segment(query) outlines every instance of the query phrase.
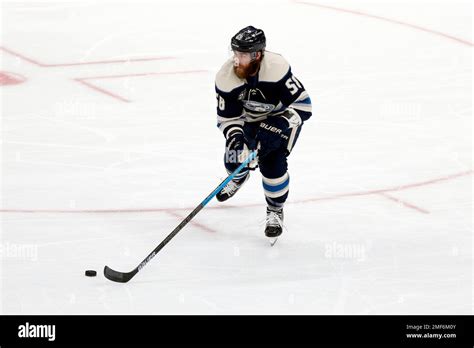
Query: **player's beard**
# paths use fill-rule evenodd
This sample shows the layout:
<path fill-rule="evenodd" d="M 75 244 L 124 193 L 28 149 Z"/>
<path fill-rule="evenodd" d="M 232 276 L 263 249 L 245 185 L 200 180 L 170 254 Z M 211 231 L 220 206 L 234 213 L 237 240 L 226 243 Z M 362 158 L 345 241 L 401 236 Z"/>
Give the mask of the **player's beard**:
<path fill-rule="evenodd" d="M 240 65 L 238 66 L 234 66 L 234 71 L 237 76 L 241 79 L 246 79 L 250 76 L 255 75 L 255 74 L 258 70 L 260 66 L 260 60 L 252 60 L 248 65 L 244 66 Z"/>

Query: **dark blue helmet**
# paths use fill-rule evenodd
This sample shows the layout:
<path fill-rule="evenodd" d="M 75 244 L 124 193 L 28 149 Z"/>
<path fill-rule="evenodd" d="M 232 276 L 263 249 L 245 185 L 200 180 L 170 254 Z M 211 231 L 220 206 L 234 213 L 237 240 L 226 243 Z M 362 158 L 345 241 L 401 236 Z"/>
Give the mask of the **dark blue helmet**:
<path fill-rule="evenodd" d="M 247 26 L 234 35 L 231 40 L 231 49 L 242 52 L 254 52 L 263 51 L 266 46 L 266 39 L 263 30 L 256 28 L 252 26 Z"/>

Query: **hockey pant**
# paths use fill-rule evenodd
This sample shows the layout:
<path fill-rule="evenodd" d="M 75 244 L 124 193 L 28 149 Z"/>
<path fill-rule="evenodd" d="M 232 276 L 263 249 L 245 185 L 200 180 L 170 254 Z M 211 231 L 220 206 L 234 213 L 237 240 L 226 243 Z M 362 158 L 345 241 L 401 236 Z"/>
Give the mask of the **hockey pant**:
<path fill-rule="evenodd" d="M 268 205 L 274 207 L 282 207 L 288 196 L 289 192 L 289 178 L 287 158 L 293 149 L 301 131 L 302 125 L 298 127 L 290 129 L 283 133 L 284 140 L 279 148 L 269 153 L 264 157 L 259 157 L 258 166 L 262 175 L 262 182 L 264 194 Z M 250 150 L 257 149 L 257 143 L 255 139 L 261 122 L 246 122 L 243 127 L 245 139 Z M 240 165 L 234 161 L 229 161 L 230 156 L 224 154 L 224 161 L 227 172 L 230 174 Z M 234 180 L 244 180 L 249 173 L 248 169 L 235 176 Z"/>

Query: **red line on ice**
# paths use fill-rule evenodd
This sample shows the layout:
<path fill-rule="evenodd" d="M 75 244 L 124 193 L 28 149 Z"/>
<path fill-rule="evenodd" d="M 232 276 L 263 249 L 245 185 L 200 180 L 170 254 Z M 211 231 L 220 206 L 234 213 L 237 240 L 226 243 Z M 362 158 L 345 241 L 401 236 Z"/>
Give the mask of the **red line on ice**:
<path fill-rule="evenodd" d="M 408 189 L 425 186 L 450 180 L 461 177 L 467 176 L 472 174 L 474 170 L 471 170 L 462 172 L 433 179 L 415 183 L 403 185 L 382 189 L 373 190 L 338 194 L 330 196 L 305 199 L 287 202 L 287 204 L 297 204 L 321 201 L 360 196 L 364 196 L 389 192 L 396 192 Z M 126 209 L 84 209 L 76 210 L 54 209 L 0 209 L 0 212 L 5 213 L 138 213 L 180 211 L 191 211 L 196 207 L 191 207 L 177 208 L 169 207 L 167 208 L 148 208 Z M 264 204 L 258 203 L 253 204 L 235 205 L 221 205 L 206 207 L 206 209 L 218 209 L 241 208 L 246 208 L 262 206 Z"/>
<path fill-rule="evenodd" d="M 191 224 L 207 232 L 216 233 L 217 231 L 203 224 L 193 220 L 191 220 L 190 223 Z M 174 210 L 166 210 L 166 213 L 170 215 L 178 218 L 181 220 L 182 220 L 186 217 L 178 213 Z"/>
<path fill-rule="evenodd" d="M 24 55 L 17 52 L 11 50 L 3 46 L 0 46 L 0 49 L 9 54 L 17 57 L 18 58 L 22 59 L 32 64 L 43 67 L 45 65 L 38 61 L 31 58 L 27 57 Z"/>
<path fill-rule="evenodd" d="M 88 61 L 80 62 L 48 64 L 50 63 L 43 63 L 37 60 L 28 57 L 18 52 L 12 50 L 4 46 L 0 46 L 0 49 L 9 54 L 17 57 L 35 65 L 42 67 L 61 67 L 74 66 L 87 65 L 106 64 L 127 63 L 148 61 L 163 60 L 172 59 L 176 59 L 176 57 L 166 56 L 157 57 L 137 58 L 132 58 L 114 59 L 108 60 Z"/>
<path fill-rule="evenodd" d="M 411 188 L 419 187 L 431 184 L 449 180 L 459 177 L 470 175 L 474 172 L 470 170 L 442 177 L 421 182 L 397 186 L 384 189 L 371 190 L 365 191 L 356 192 L 339 194 L 325 197 L 313 198 L 300 200 L 294 203 L 304 203 L 322 200 L 327 200 L 348 197 L 368 195 L 374 194 L 378 194 L 388 192 L 395 192 Z"/>
<path fill-rule="evenodd" d="M 470 41 L 463 39 L 441 32 L 427 28 L 422 27 L 414 24 L 376 15 L 374 15 L 354 10 L 336 7 L 298 0 L 294 0 L 294 3 L 305 5 L 313 6 L 346 13 L 367 17 L 384 21 L 405 26 L 407 27 L 443 37 L 470 46 L 474 46 L 474 44 Z"/>
<path fill-rule="evenodd" d="M 171 71 L 157 72 L 143 73 L 127 74 L 115 75 L 93 76 L 89 77 L 81 78 L 82 80 L 97 79 L 112 79 L 128 77 L 138 77 L 147 76 L 166 75 L 170 74 L 171 75 L 178 74 L 197 73 L 201 73 L 208 72 L 208 70 L 181 70 L 179 71 Z"/>
<path fill-rule="evenodd" d="M 117 94 L 111 92 L 103 88 L 97 86 L 89 82 L 86 82 L 85 79 L 78 78 L 74 79 L 74 80 L 96 91 L 104 94 L 121 101 L 126 102 L 131 102 L 130 100 Z"/>
<path fill-rule="evenodd" d="M 415 205 L 405 201 L 393 196 L 386 193 L 379 193 L 379 195 L 384 197 L 395 202 L 400 204 L 408 208 L 414 209 L 415 210 L 421 213 L 425 214 L 429 214 L 429 211 L 426 210 Z"/>
<path fill-rule="evenodd" d="M 89 82 L 86 82 L 86 80 L 112 79 L 131 77 L 156 76 L 161 75 L 170 75 L 181 74 L 196 73 L 209 72 L 206 70 L 184 70 L 182 71 L 156 72 L 150 73 L 123 74 L 121 75 L 96 76 L 79 78 L 75 78 L 74 80 L 81 83 L 86 86 L 91 88 L 97 91 L 105 94 L 118 100 L 125 102 L 132 102 L 128 98 L 122 97 L 103 88 L 97 86 Z"/>
<path fill-rule="evenodd" d="M 26 81 L 25 77 L 19 74 L 11 72 L 5 71 L 0 71 L 0 86 L 3 86 L 14 85 L 22 83 Z"/>
<path fill-rule="evenodd" d="M 110 60 L 94 61 L 82 62 L 70 63 L 48 64 L 47 64 L 43 66 L 50 67 L 59 67 L 72 66 L 89 65 L 104 64 L 127 63 L 135 62 L 152 61 L 160 60 L 177 59 L 174 57 L 167 57 L 163 56 L 163 57 L 138 58 L 132 58 L 118 59 Z"/>

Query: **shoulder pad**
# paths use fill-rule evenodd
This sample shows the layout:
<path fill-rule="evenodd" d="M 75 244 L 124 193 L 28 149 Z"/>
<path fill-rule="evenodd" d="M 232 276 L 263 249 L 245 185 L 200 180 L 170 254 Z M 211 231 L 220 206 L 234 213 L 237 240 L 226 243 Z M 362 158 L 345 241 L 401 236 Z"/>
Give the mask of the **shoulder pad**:
<path fill-rule="evenodd" d="M 223 92 L 230 92 L 236 88 L 237 88 L 245 84 L 245 80 L 238 78 L 235 74 L 233 70 L 233 62 L 232 58 L 227 60 L 221 68 L 216 75 L 215 84 L 217 89 Z"/>
<path fill-rule="evenodd" d="M 265 51 L 265 54 L 261 66 L 259 74 L 259 81 L 272 82 L 277 82 L 281 80 L 288 72 L 290 68 L 290 65 L 282 55 L 269 51 Z"/>

